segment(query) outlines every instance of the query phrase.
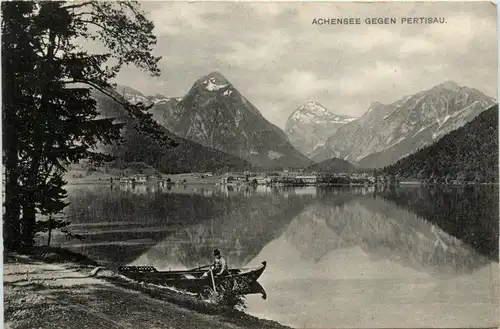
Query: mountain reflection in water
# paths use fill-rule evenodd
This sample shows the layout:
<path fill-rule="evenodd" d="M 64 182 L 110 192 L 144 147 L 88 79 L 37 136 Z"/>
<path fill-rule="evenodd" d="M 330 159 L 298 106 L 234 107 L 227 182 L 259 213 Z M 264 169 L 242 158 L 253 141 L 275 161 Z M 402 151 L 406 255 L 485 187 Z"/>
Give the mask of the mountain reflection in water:
<path fill-rule="evenodd" d="M 70 193 L 70 213 L 76 215 L 70 230 L 86 237 L 85 241 L 66 241 L 59 235 L 55 241 L 108 263 L 152 265 L 161 270 L 190 268 L 212 263 L 212 248 L 220 248 L 231 267 L 255 266 L 265 259 L 269 265 L 259 281 L 266 289 L 269 297 L 266 301 L 251 295 L 247 297 L 250 313 L 297 327 L 369 327 L 490 326 L 496 323 L 498 272 L 498 190 L 474 191 L 460 189 L 448 190 L 410 189 L 402 188 L 395 191 L 375 191 L 365 188 L 295 188 L 279 189 L 266 187 L 225 189 L 193 186 L 167 188 L 143 186 L 139 189 L 102 187 L 87 188 L 79 187 Z M 166 219 L 178 219 L 171 226 Z M 481 197 L 485 203 L 474 202 Z"/>

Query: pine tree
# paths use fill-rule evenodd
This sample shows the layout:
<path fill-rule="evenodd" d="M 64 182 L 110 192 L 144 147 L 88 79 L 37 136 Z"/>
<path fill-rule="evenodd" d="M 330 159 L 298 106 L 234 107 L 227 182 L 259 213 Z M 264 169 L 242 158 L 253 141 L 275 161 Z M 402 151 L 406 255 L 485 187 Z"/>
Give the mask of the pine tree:
<path fill-rule="evenodd" d="M 64 220 L 53 218 L 57 215 L 60 214 L 69 203 L 65 202 L 64 199 L 68 196 L 63 186 L 67 183 L 62 178 L 63 171 L 60 171 L 53 174 L 46 183 L 42 187 L 40 197 L 38 201 L 37 207 L 42 215 L 48 216 L 48 220 L 44 221 L 37 221 L 35 225 L 35 232 L 48 232 L 48 237 L 47 246 L 50 246 L 52 230 L 66 228 L 70 223 Z"/>
<path fill-rule="evenodd" d="M 132 105 L 112 91 L 111 82 L 123 65 L 132 64 L 154 75 L 160 74 L 157 64 L 160 58 L 152 55 L 152 47 L 156 41 L 153 31 L 153 25 L 140 9 L 137 2 L 105 2 L 90 1 L 81 3 L 67 2 L 31 2 L 25 6 L 16 2 L 2 3 L 2 15 L 9 14 L 7 22 L 2 21 L 3 29 L 8 31 L 7 38 L 2 40 L 2 55 L 11 61 L 2 61 L 2 70 L 13 63 L 21 67 L 3 73 L 10 86 L 10 92 L 19 87 L 18 96 L 3 105 L 4 124 L 9 128 L 4 136 L 5 143 L 12 146 L 4 155 L 9 195 L 6 199 L 5 222 L 10 225 L 5 237 L 8 245 L 14 248 L 18 247 L 15 242 L 20 236 L 23 247 L 31 247 L 36 229 L 36 210 L 44 207 L 44 191 L 55 182 L 68 164 L 88 157 L 93 161 L 109 160 L 109 156 L 96 151 L 98 145 L 120 142 L 120 124 L 115 124 L 112 118 L 101 118 L 92 95 L 92 90 L 97 90 L 121 104 L 136 121 L 138 129 L 174 147 L 176 143 L 165 135 L 142 104 Z M 101 43 L 108 49 L 103 53 L 92 53 L 80 46 L 83 39 Z M 19 57 L 28 59 L 28 64 L 19 63 Z M 18 224 L 21 206 L 23 219 Z M 53 202 L 58 199 L 56 192 Z"/>
<path fill-rule="evenodd" d="M 34 13 L 35 4 L 31 2 L 17 2 L 2 2 L 1 6 L 2 12 L 2 83 L 3 157 L 5 187 L 3 224 L 4 238 L 4 248 L 9 249 L 17 249 L 20 245 L 21 224 L 19 220 L 23 200 L 20 183 L 21 169 L 24 164 L 20 161 L 18 153 L 24 138 L 29 133 L 29 127 L 23 123 L 30 120 L 27 109 L 34 107 L 35 99 L 30 91 L 31 79 L 30 75 L 34 70 L 37 57 L 31 45 L 33 38 L 33 32 L 31 28 L 31 24 Z"/>

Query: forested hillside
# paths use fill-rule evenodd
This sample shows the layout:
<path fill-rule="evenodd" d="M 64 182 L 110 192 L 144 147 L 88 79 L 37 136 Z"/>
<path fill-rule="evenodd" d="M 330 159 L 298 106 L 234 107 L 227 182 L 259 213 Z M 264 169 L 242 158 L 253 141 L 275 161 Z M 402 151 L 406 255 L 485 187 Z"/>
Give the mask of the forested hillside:
<path fill-rule="evenodd" d="M 308 167 L 308 170 L 319 172 L 334 173 L 350 173 L 355 171 L 355 166 L 347 161 L 337 158 L 332 158 L 323 161 L 319 163 L 314 164 Z"/>
<path fill-rule="evenodd" d="M 472 121 L 464 126 L 451 132 L 435 143 L 411 155 L 384 169 L 386 173 L 406 178 L 449 180 L 484 182 L 498 182 L 498 105 L 495 105 L 482 113 Z"/>

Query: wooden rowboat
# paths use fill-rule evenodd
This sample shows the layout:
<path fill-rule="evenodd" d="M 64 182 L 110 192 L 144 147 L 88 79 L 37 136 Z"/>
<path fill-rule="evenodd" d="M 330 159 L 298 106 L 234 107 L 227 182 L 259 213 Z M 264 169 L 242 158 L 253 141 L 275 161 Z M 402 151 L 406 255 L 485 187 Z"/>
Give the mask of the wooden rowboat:
<path fill-rule="evenodd" d="M 152 266 L 122 266 L 117 269 L 119 273 L 135 281 L 170 286 L 197 293 L 201 293 L 205 287 L 212 287 L 212 280 L 210 275 L 203 276 L 207 271 L 200 268 L 189 270 L 163 271 L 159 271 Z M 227 274 L 214 277 L 215 284 L 219 285 L 225 280 L 237 278 L 245 279 L 248 283 L 256 282 L 265 270 L 267 264 L 264 260 L 260 266 L 248 268 L 241 268 L 229 269 Z"/>

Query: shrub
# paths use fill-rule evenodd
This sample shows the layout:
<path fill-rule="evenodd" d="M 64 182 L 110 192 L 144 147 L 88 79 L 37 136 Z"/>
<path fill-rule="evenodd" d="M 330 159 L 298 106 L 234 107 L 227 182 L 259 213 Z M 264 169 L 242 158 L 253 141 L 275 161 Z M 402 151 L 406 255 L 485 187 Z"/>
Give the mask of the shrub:
<path fill-rule="evenodd" d="M 251 282 L 249 279 L 244 278 L 235 276 L 224 280 L 224 281 L 216 286 L 217 291 L 215 293 L 212 288 L 207 288 L 207 292 L 208 300 L 213 303 L 220 306 L 234 308 L 239 310 L 243 310 L 247 307 L 246 303 L 245 294 L 249 291 Z"/>

